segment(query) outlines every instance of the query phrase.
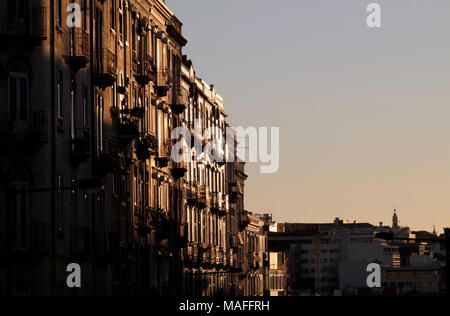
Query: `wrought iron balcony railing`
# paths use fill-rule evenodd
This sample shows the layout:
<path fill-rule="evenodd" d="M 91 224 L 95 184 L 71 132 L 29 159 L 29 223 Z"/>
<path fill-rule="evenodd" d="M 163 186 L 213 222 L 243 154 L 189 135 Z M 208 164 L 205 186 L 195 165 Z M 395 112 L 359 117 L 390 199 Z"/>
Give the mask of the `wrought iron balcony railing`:
<path fill-rule="evenodd" d="M 154 155 L 158 147 L 157 139 L 153 134 L 149 133 L 148 133 L 140 137 L 140 138 L 136 143 L 136 154 L 139 160 L 144 161 L 148 160 L 152 155 Z"/>
<path fill-rule="evenodd" d="M 167 96 L 167 93 L 170 88 L 169 75 L 169 71 L 167 70 L 159 70 L 156 75 L 155 82 L 155 87 L 158 97 L 163 97 Z"/>
<path fill-rule="evenodd" d="M 207 206 L 209 202 L 210 197 L 209 193 L 209 189 L 207 186 L 203 185 L 202 185 L 198 187 L 198 201 L 197 205 L 199 208 L 200 209 L 205 209 Z"/>
<path fill-rule="evenodd" d="M 27 259 L 34 258 L 46 252 L 50 249 L 50 235 L 49 226 L 47 222 L 37 222 L 37 221 L 25 226 L 20 225 L 16 227 L 21 231 L 16 231 L 11 234 L 11 248 L 10 250 L 14 257 Z M 0 252 L 4 252 L 9 251 L 6 246 L 6 243 L 3 243 Z M 18 238 L 18 233 L 20 234 L 20 238 Z"/>
<path fill-rule="evenodd" d="M 16 3 L 14 3 L 10 9 L 5 0 L 0 3 L 0 38 L 10 40 L 20 40 L 21 44 L 31 45 L 35 45 L 41 41 L 46 39 L 47 35 L 47 29 L 46 8 L 39 6 L 25 6 L 21 8 L 16 8 Z M 22 40 L 26 37 L 28 40 L 24 41 Z"/>
<path fill-rule="evenodd" d="M 135 66 L 134 73 L 137 83 L 143 87 L 149 84 L 150 82 L 153 78 L 153 65 L 152 67 L 153 62 L 151 56 L 147 55 L 139 62 L 132 62 Z"/>
<path fill-rule="evenodd" d="M 174 90 L 174 95 L 172 99 L 171 108 L 172 112 L 176 114 L 176 115 L 180 115 L 183 114 L 187 107 L 189 103 L 189 91 L 183 88 L 179 87 L 175 89 Z"/>
<path fill-rule="evenodd" d="M 32 111 L 28 113 L 26 120 L 11 120 L 8 114 L 0 117 L 0 143 L 7 145 L 12 145 L 23 151 L 32 152 L 36 151 L 41 148 L 41 145 L 48 142 L 48 111 Z"/>
<path fill-rule="evenodd" d="M 160 143 L 158 148 L 158 152 L 156 160 L 160 168 L 164 168 L 167 167 L 171 156 L 172 145 L 171 140 L 166 140 L 161 143 Z"/>
<path fill-rule="evenodd" d="M 225 216 L 227 212 L 226 207 L 226 199 L 221 192 L 213 192 L 211 196 L 211 206 L 210 208 L 212 213 L 216 214 L 220 216 Z"/>
<path fill-rule="evenodd" d="M 90 57 L 90 41 L 89 34 L 85 31 L 80 28 L 72 28 L 66 32 L 65 35 L 66 54 L 68 62 L 72 69 L 76 72 L 81 69 L 86 67 L 89 61 Z"/>
<path fill-rule="evenodd" d="M 115 62 L 116 56 L 112 51 L 108 49 L 103 49 L 96 52 L 95 67 L 96 71 L 95 80 L 96 85 L 102 89 L 106 89 L 108 87 L 113 86 L 116 79 L 117 68 L 116 67 L 116 60 Z"/>

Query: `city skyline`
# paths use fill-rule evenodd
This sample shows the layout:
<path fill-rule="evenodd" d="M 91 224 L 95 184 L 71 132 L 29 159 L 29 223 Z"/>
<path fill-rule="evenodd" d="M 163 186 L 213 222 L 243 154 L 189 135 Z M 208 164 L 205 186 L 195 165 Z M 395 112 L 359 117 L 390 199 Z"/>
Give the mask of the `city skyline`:
<path fill-rule="evenodd" d="M 446 118 L 450 112 L 447 105 L 450 95 L 448 83 L 450 44 L 445 32 L 449 27 L 450 3 L 435 0 L 432 5 L 418 1 L 377 1 L 381 6 L 382 28 L 370 30 L 366 24 L 368 1 L 347 1 L 336 3 L 328 1 L 283 1 L 283 5 L 267 1 L 232 3 L 169 0 L 168 4 L 184 23 L 184 32 L 189 40 L 185 53 L 201 63 L 196 69 L 199 76 L 213 79 L 231 112 L 230 123 L 235 126 L 280 126 L 280 171 L 272 175 L 260 175 L 258 165 L 247 164 L 246 207 L 249 211 L 273 213 L 279 222 L 326 222 L 336 217 L 370 223 L 389 222 L 394 208 L 398 209 L 402 223 L 416 230 L 431 230 L 434 224 L 438 232 L 450 222 L 449 199 L 445 190 L 450 184 L 448 136 L 450 128 Z"/>
<path fill-rule="evenodd" d="M 167 311 L 280 311 L 271 296 L 450 296 L 450 200 L 446 189 L 450 185 L 449 106 L 450 40 L 448 36 L 450 3 L 436 0 L 431 7 L 418 0 L 378 1 L 285 0 L 281 2 L 248 0 L 244 2 L 153 0 L 0 0 L 0 251 L 0 296 L 114 296 L 173 297 Z"/>

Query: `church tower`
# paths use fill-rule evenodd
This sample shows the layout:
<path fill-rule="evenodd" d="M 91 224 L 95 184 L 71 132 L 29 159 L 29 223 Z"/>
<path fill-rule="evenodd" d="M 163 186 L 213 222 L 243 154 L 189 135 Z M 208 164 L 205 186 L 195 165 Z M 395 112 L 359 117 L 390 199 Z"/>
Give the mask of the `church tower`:
<path fill-rule="evenodd" d="M 395 208 L 394 211 L 394 212 L 392 220 L 392 228 L 395 229 L 399 228 L 398 222 L 399 224 L 397 212 Z"/>

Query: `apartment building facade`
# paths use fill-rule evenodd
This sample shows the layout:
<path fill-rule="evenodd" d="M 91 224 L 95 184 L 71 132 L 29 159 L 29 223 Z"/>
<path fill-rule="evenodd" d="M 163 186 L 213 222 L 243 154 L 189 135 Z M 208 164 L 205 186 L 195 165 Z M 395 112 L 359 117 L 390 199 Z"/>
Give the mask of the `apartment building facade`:
<path fill-rule="evenodd" d="M 280 257 L 284 257 L 288 291 L 288 295 L 333 295 L 335 290 L 340 288 L 340 269 L 343 262 L 353 261 L 352 256 L 356 254 L 355 249 L 359 249 L 362 257 L 366 256 L 368 260 L 377 258 L 380 251 L 383 258 L 390 259 L 391 267 L 396 261 L 399 265 L 400 259 L 399 254 L 390 246 L 373 245 L 375 227 L 367 223 L 347 223 L 336 217 L 335 222 L 326 224 L 306 223 L 287 223 L 282 225 L 282 229 L 269 233 L 269 251 Z M 363 252 L 367 249 L 376 249 L 375 254 L 371 251 Z M 389 254 L 385 253 L 385 248 L 389 249 Z M 366 272 L 362 269 L 361 273 Z"/>
<path fill-rule="evenodd" d="M 227 125 L 223 100 L 214 88 L 196 76 L 193 66 L 181 53 L 187 41 L 182 34 L 182 24 L 162 0 L 127 1 L 123 0 L 30 0 L 18 1 L 0 0 L 0 142 L 4 150 L 0 154 L 0 253 L 0 295 L 214 295 L 253 294 L 242 281 L 242 267 L 245 263 L 246 239 L 242 236 L 246 226 L 244 206 L 245 163 L 234 160 L 228 162 L 210 157 L 233 156 L 236 149 L 210 140 L 219 134 L 225 137 Z M 78 263 L 82 271 L 83 288 L 71 289 L 66 284 L 68 263 Z M 189 138 L 171 139 L 178 126 L 190 132 Z M 173 151 L 194 159 L 172 159 Z M 79 19 L 72 16 L 79 7 Z M 186 145 L 176 147 L 182 139 Z"/>
<path fill-rule="evenodd" d="M 250 212 L 246 212 L 244 216 L 243 223 L 245 227 L 242 238 L 244 242 L 243 252 L 244 254 L 242 279 L 244 291 L 243 296 L 262 296 L 266 295 L 267 287 L 267 279 L 266 277 L 268 272 L 267 265 L 268 260 L 267 247 L 267 236 L 264 221 Z"/>

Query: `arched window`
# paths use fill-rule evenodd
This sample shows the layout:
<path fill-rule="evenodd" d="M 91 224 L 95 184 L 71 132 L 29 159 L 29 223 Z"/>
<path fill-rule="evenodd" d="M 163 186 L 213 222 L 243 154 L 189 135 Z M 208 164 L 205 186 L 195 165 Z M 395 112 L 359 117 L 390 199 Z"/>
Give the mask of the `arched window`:
<path fill-rule="evenodd" d="M 9 90 L 9 113 L 11 121 L 28 121 L 29 109 L 29 72 L 27 68 L 23 62 L 19 61 L 15 61 L 8 69 L 9 73 L 9 78 L 8 82 Z"/>

